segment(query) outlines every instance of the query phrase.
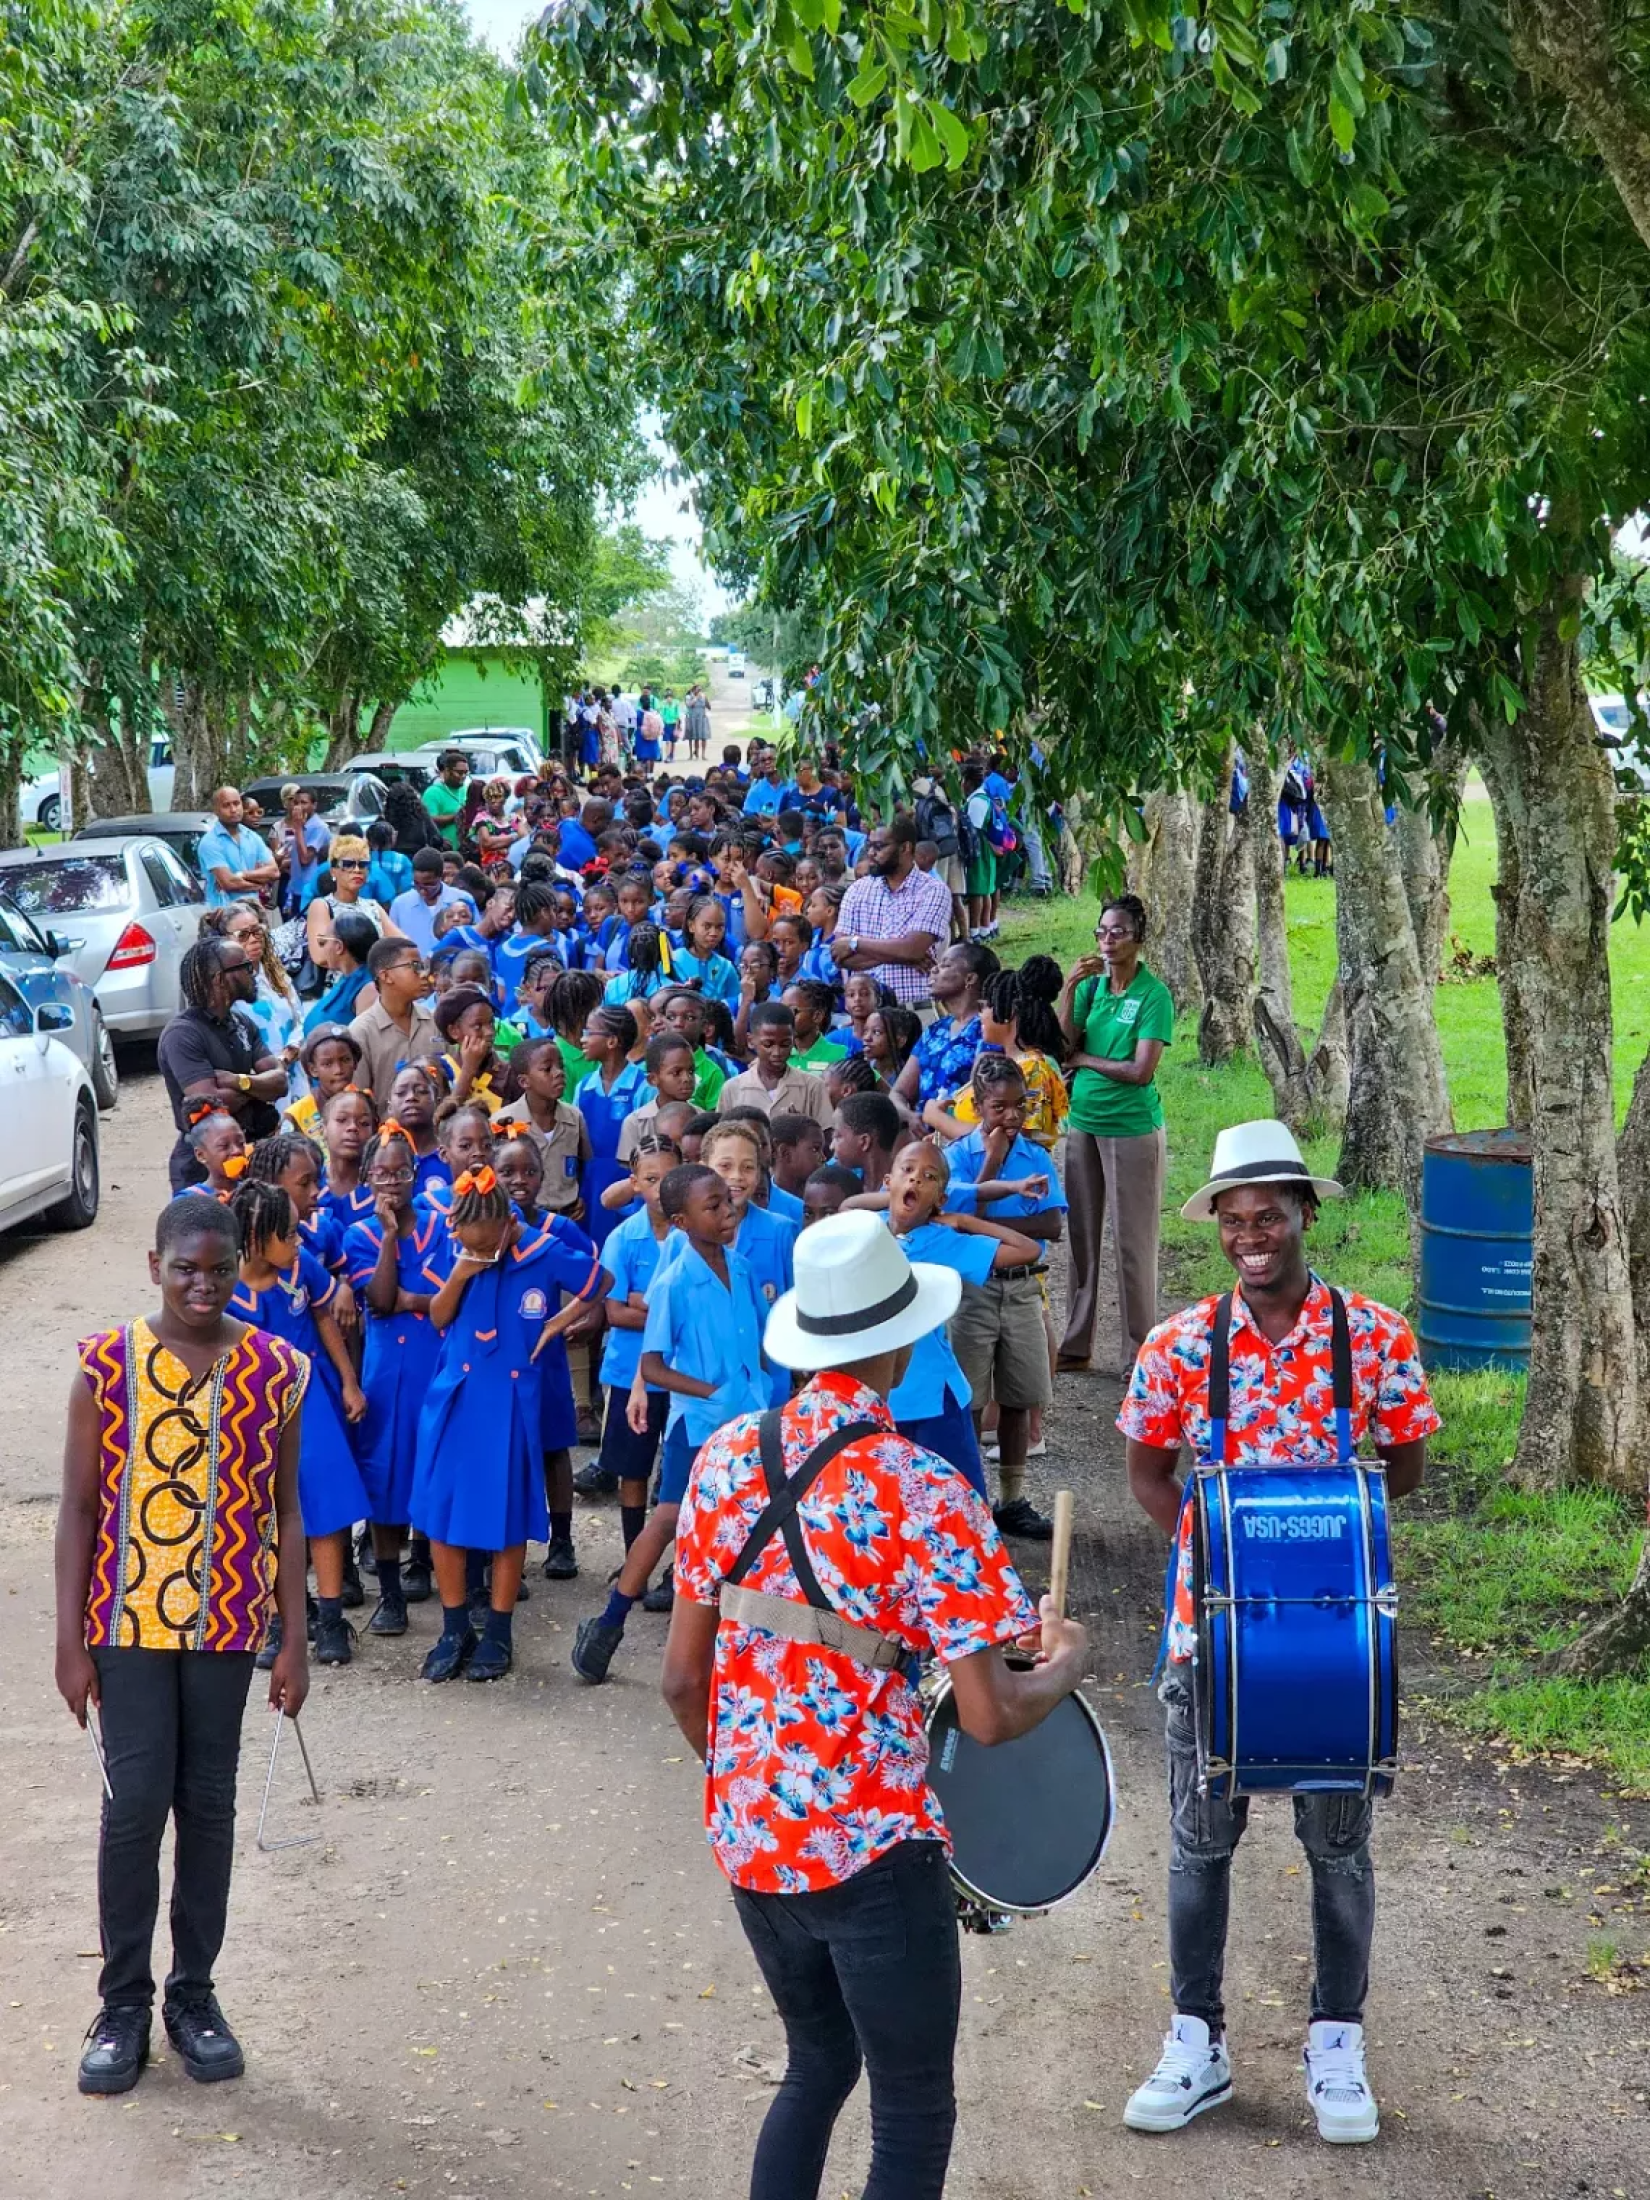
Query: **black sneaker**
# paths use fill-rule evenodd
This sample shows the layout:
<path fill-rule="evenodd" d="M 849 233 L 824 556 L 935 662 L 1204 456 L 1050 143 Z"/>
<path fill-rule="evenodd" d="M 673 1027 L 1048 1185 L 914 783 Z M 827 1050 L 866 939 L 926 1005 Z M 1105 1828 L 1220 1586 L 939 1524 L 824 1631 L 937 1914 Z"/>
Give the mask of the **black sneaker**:
<path fill-rule="evenodd" d="M 356 1631 L 352 1625 L 341 1617 L 334 1620 L 319 1617 L 313 1643 L 313 1655 L 318 1665 L 341 1666 L 351 1662 Z"/>
<path fill-rule="evenodd" d="M 1024 1495 L 994 1509 L 993 1518 L 1000 1533 L 1023 1540 L 1046 1541 L 1052 1539 L 1053 1522 L 1038 1511 Z"/>
<path fill-rule="evenodd" d="M 549 1580 L 569 1580 L 577 1578 L 579 1570 L 573 1543 L 569 1537 L 556 1537 L 549 1542 L 542 1570 L 544 1577 Z"/>
<path fill-rule="evenodd" d="M 402 1569 L 402 1585 L 404 1598 L 407 1604 L 420 1604 L 430 1600 L 433 1593 L 432 1572 L 429 1558 L 427 1553 L 409 1557 Z"/>
<path fill-rule="evenodd" d="M 378 1605 L 367 1624 L 367 1632 L 380 1637 L 400 1637 L 409 1629 L 405 1598 L 389 1599 L 381 1597 Z"/>
<path fill-rule="evenodd" d="M 364 1590 L 354 1551 L 348 1549 L 345 1560 L 341 1601 L 345 1609 L 360 1609 L 365 1603 Z"/>
<path fill-rule="evenodd" d="M 613 1657 L 623 1640 L 624 1628 L 607 1623 L 598 1615 L 582 1621 L 577 1630 L 570 1661 L 580 1678 L 592 1684 L 605 1683 Z"/>
<path fill-rule="evenodd" d="M 496 1635 L 485 1634 L 467 1663 L 465 1678 L 473 1682 L 488 1682 L 502 1678 L 510 1671 L 513 1661 L 512 1644 Z"/>
<path fill-rule="evenodd" d="M 282 1623 L 278 1614 L 272 1613 L 267 1623 L 264 1642 L 255 1659 L 255 1668 L 266 1671 L 272 1669 L 280 1650 L 282 1641 Z"/>
<path fill-rule="evenodd" d="M 306 1631 L 308 1642 L 314 1643 L 319 1617 L 318 1603 L 314 1594 L 306 1590 Z"/>
<path fill-rule="evenodd" d="M 431 1682 L 445 1682 L 455 1679 L 477 1647 L 479 1637 L 468 1627 L 462 1635 L 443 1633 L 427 1654 L 421 1669 L 421 1678 Z"/>
<path fill-rule="evenodd" d="M 149 2057 L 151 2013 L 147 2005 L 125 2005 L 102 2009 L 85 2035 L 85 2044 L 78 2068 L 78 2091 L 88 2095 L 114 2095 L 129 2091 L 136 2085 Z"/>
<path fill-rule="evenodd" d="M 617 1493 L 619 1477 L 602 1467 L 598 1461 L 591 1461 L 574 1473 L 572 1487 L 577 1495 L 589 1498 L 610 1496 Z"/>
<path fill-rule="evenodd" d="M 651 1613 L 670 1613 L 674 1608 L 674 1578 L 673 1567 L 663 1573 L 658 1582 L 648 1589 L 640 1600 L 642 1609 Z"/>
<path fill-rule="evenodd" d="M 208 2083 L 237 2078 L 245 2074 L 244 2054 L 225 2020 L 215 1995 L 209 1995 L 202 2001 L 167 2008 L 164 2012 L 165 2029 L 189 2076 L 197 2082 Z"/>

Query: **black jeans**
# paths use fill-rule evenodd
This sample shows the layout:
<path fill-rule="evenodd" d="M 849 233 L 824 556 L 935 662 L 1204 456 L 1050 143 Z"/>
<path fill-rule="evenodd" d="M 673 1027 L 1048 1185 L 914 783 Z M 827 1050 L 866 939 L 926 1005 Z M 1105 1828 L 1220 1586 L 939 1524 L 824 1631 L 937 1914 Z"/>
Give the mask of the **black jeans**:
<path fill-rule="evenodd" d="M 159 1900 L 159 1853 L 168 1815 L 175 1819 L 174 1873 L 170 1912 L 174 1962 L 164 1997 L 171 2007 L 200 2001 L 212 1992 L 212 1970 L 224 1937 L 231 1874 L 237 1773 L 243 1713 L 253 1668 L 253 1654 L 100 1648 L 92 1651 L 100 1682 L 102 1726 L 112 1800 L 104 1799 L 98 1871 L 100 1931 L 104 1961 L 99 1990 L 106 2006 L 153 2005 L 151 1951 Z"/>
<path fill-rule="evenodd" d="M 1176 2012 L 1203 2019 L 1217 2037 L 1223 2032 L 1223 1969 L 1229 1914 L 1231 1857 L 1247 1826 L 1249 1799 L 1215 1800 L 1199 1793 L 1195 1731 L 1190 1706 L 1171 1684 L 1165 1687 L 1171 1828 L 1169 1879 L 1169 1936 L 1171 2001 Z M 1375 1918 L 1375 1876 L 1369 1848 L 1374 1803 L 1357 1794 L 1305 1793 L 1292 1796 L 1296 1833 L 1309 1862 L 1312 1882 L 1314 1966 L 1310 2019 L 1362 2023 Z"/>
<path fill-rule="evenodd" d="M 750 2188 L 751 2200 L 816 2200 L 834 2124 L 864 2065 L 869 2075 L 873 2148 L 864 2200 L 938 2200 L 944 2188 L 955 2123 L 953 2064 L 960 2000 L 958 1931 L 946 1853 L 937 1841 L 911 1839 L 896 1846 L 856 1876 L 831 1889 L 788 1897 L 733 1890 L 740 1921 L 785 2026 L 788 2068 L 759 2136 Z"/>

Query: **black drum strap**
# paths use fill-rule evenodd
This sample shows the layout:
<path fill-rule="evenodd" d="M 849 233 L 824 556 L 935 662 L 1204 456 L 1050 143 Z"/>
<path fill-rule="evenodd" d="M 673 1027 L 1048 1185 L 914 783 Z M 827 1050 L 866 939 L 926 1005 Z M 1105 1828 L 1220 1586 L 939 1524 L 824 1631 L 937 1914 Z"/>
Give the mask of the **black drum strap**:
<path fill-rule="evenodd" d="M 846 1447 L 862 1437 L 879 1433 L 882 1424 L 869 1420 L 852 1421 L 832 1432 L 808 1455 L 794 1475 L 786 1476 L 781 1438 L 782 1410 L 773 1409 L 763 1415 L 759 1423 L 760 1453 L 770 1498 L 725 1580 L 739 1586 L 776 1533 L 781 1534 L 805 1601 L 819 1611 L 835 1611 L 820 1585 L 809 1558 L 796 1513 L 802 1499 L 825 1468 Z"/>
<path fill-rule="evenodd" d="M 1212 1319 L 1208 1384 L 1209 1464 L 1225 1465 L 1230 1403 L 1230 1327 L 1234 1294 L 1228 1292 L 1218 1300 Z M 1331 1324 L 1332 1395 L 1338 1458 L 1348 1462 L 1354 1457 L 1352 1438 L 1353 1377 L 1349 1321 L 1344 1296 L 1330 1286 Z"/>

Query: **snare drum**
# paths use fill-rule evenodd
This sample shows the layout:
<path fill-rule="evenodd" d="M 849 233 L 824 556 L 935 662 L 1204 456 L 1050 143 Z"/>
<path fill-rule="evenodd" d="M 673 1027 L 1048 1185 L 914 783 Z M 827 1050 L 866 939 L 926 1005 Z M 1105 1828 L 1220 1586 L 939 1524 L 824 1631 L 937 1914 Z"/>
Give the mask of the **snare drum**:
<path fill-rule="evenodd" d="M 1327 1791 L 1386 1796 L 1395 1782 L 1397 1739 L 1396 1597 L 1389 1550 L 1384 1470 L 1351 1461 L 1336 1467 L 1200 1467 L 1195 1474 L 1193 1580 L 1198 1639 L 1193 1684 L 1200 1766 L 1208 1794 L 1222 1799 L 1245 1793 Z"/>
<path fill-rule="evenodd" d="M 949 1681 L 941 1681 L 928 1714 L 929 1782 L 941 1808 L 952 1845 L 952 1876 L 959 1893 L 984 1911 L 1034 1914 L 1048 1909 L 1079 1889 L 1099 1866 L 1109 1840 L 1114 1814 L 1114 1787 L 1109 1747 L 1097 1716 L 1080 1692 L 1065 1697 L 1041 1724 L 1015 1740 L 988 1748 L 968 1738 L 959 1724 Z"/>

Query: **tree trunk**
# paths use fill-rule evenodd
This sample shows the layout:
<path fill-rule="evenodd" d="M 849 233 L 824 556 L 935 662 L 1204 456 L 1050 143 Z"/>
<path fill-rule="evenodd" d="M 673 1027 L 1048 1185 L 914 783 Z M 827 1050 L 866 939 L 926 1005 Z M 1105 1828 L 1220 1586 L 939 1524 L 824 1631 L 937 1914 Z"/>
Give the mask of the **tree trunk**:
<path fill-rule="evenodd" d="M 1299 1131 L 1308 1112 L 1306 1057 L 1294 1021 L 1285 893 L 1285 849 L 1276 828 L 1277 802 L 1285 765 L 1261 752 L 1250 760 L 1250 798 L 1244 822 L 1250 839 L 1256 910 L 1257 982 L 1251 1015 L 1257 1056 L 1272 1087 L 1275 1116 Z"/>
<path fill-rule="evenodd" d="M 1171 993 L 1180 1022 L 1195 1018 L 1202 1006 L 1203 992 L 1192 943 L 1198 812 L 1193 796 L 1182 789 L 1153 792 L 1144 804 L 1145 839 L 1128 844 L 1128 886 L 1145 904 L 1149 915 L 1150 965 Z"/>
<path fill-rule="evenodd" d="M 20 813 L 20 791 L 22 779 L 22 752 L 8 743 L 0 748 L 0 849 L 15 849 L 26 843 Z"/>
<path fill-rule="evenodd" d="M 1505 1046 L 1507 1095 L 1506 1120 L 1509 1126 L 1527 1130 L 1532 1126 L 1534 1109 L 1533 1046 L 1530 1007 L 1521 988 L 1519 963 L 1514 942 L 1516 913 L 1523 894 L 1522 860 L 1510 792 L 1502 784 L 1501 769 L 1486 740 L 1482 764 L 1496 829 L 1498 855 L 1497 880 L 1491 892 L 1495 907 L 1496 963 Z"/>
<path fill-rule="evenodd" d="M 1529 1484 L 1548 1487 L 1578 1479 L 1644 1492 L 1637 1447 L 1638 1379 L 1626 1221 L 1622 1206 L 1614 1124 L 1609 938 L 1615 845 L 1615 793 L 1609 763 L 1594 741 L 1576 641 L 1560 639 L 1560 622 L 1579 613 L 1585 583 L 1577 574 L 1562 581 L 1533 620 L 1534 644 L 1521 667 L 1526 707 L 1513 725 L 1487 720 L 1482 735 L 1517 864 L 1516 892 L 1510 891 L 1504 852 L 1502 878 L 1511 973 L 1530 1023 L 1534 1194 L 1531 1359 L 1515 1471 Z"/>
<path fill-rule="evenodd" d="M 99 699 L 86 698 L 82 713 L 99 738 L 88 759 L 91 766 L 87 790 L 89 816 L 97 818 L 150 814 L 152 808 L 148 782 L 149 736 L 133 731 L 133 714 L 120 698 L 111 698 L 99 690 Z"/>
<path fill-rule="evenodd" d="M 1430 992 L 1437 984 L 1449 935 L 1449 872 L 1455 833 L 1456 811 L 1464 778 L 1465 762 L 1446 750 L 1435 757 L 1429 786 L 1415 790 L 1422 798 L 1415 809 L 1400 808 L 1395 824 L 1400 869 L 1411 916 L 1423 981 Z M 1442 824 L 1435 824 L 1430 801 L 1435 798 L 1448 806 Z"/>
<path fill-rule="evenodd" d="M 345 694 L 327 714 L 328 742 L 324 768 L 329 771 L 338 769 L 364 749 L 360 737 L 361 701 L 357 695 Z M 377 744 L 368 742 L 369 749 Z"/>
<path fill-rule="evenodd" d="M 1249 1033 L 1254 976 L 1254 922 L 1252 848 L 1246 822 L 1232 817 L 1229 806 L 1230 756 L 1217 790 L 1201 807 L 1192 913 L 1193 944 L 1204 996 L 1199 1026 L 1199 1059 L 1206 1066 L 1224 1065 L 1242 1047 Z"/>
<path fill-rule="evenodd" d="M 1372 767 L 1364 760 L 1327 759 L 1322 769 L 1324 796 L 1334 834 L 1338 963 L 1345 1005 L 1350 1073 L 1347 1111 L 1337 1175 L 1348 1189 L 1394 1189 L 1403 1195 L 1412 1215 L 1418 1211 L 1422 1151 L 1427 1138 L 1451 1127 L 1451 1115 L 1430 988 L 1424 981 L 1394 836 L 1385 823 L 1384 800 Z"/>
<path fill-rule="evenodd" d="M 1650 103 L 1633 62 L 1617 49 L 1617 33 L 1604 0 L 1511 0 L 1508 19 L 1517 62 L 1562 95 L 1578 128 L 1592 141 L 1642 241 L 1650 247 Z"/>
<path fill-rule="evenodd" d="M 181 683 L 181 693 L 173 699 L 170 679 L 162 679 L 163 706 L 172 725 L 175 770 L 173 804 L 177 811 L 203 810 L 210 807 L 211 799 L 221 781 L 215 767 L 214 741 L 205 691 L 200 682 L 185 678 Z"/>

